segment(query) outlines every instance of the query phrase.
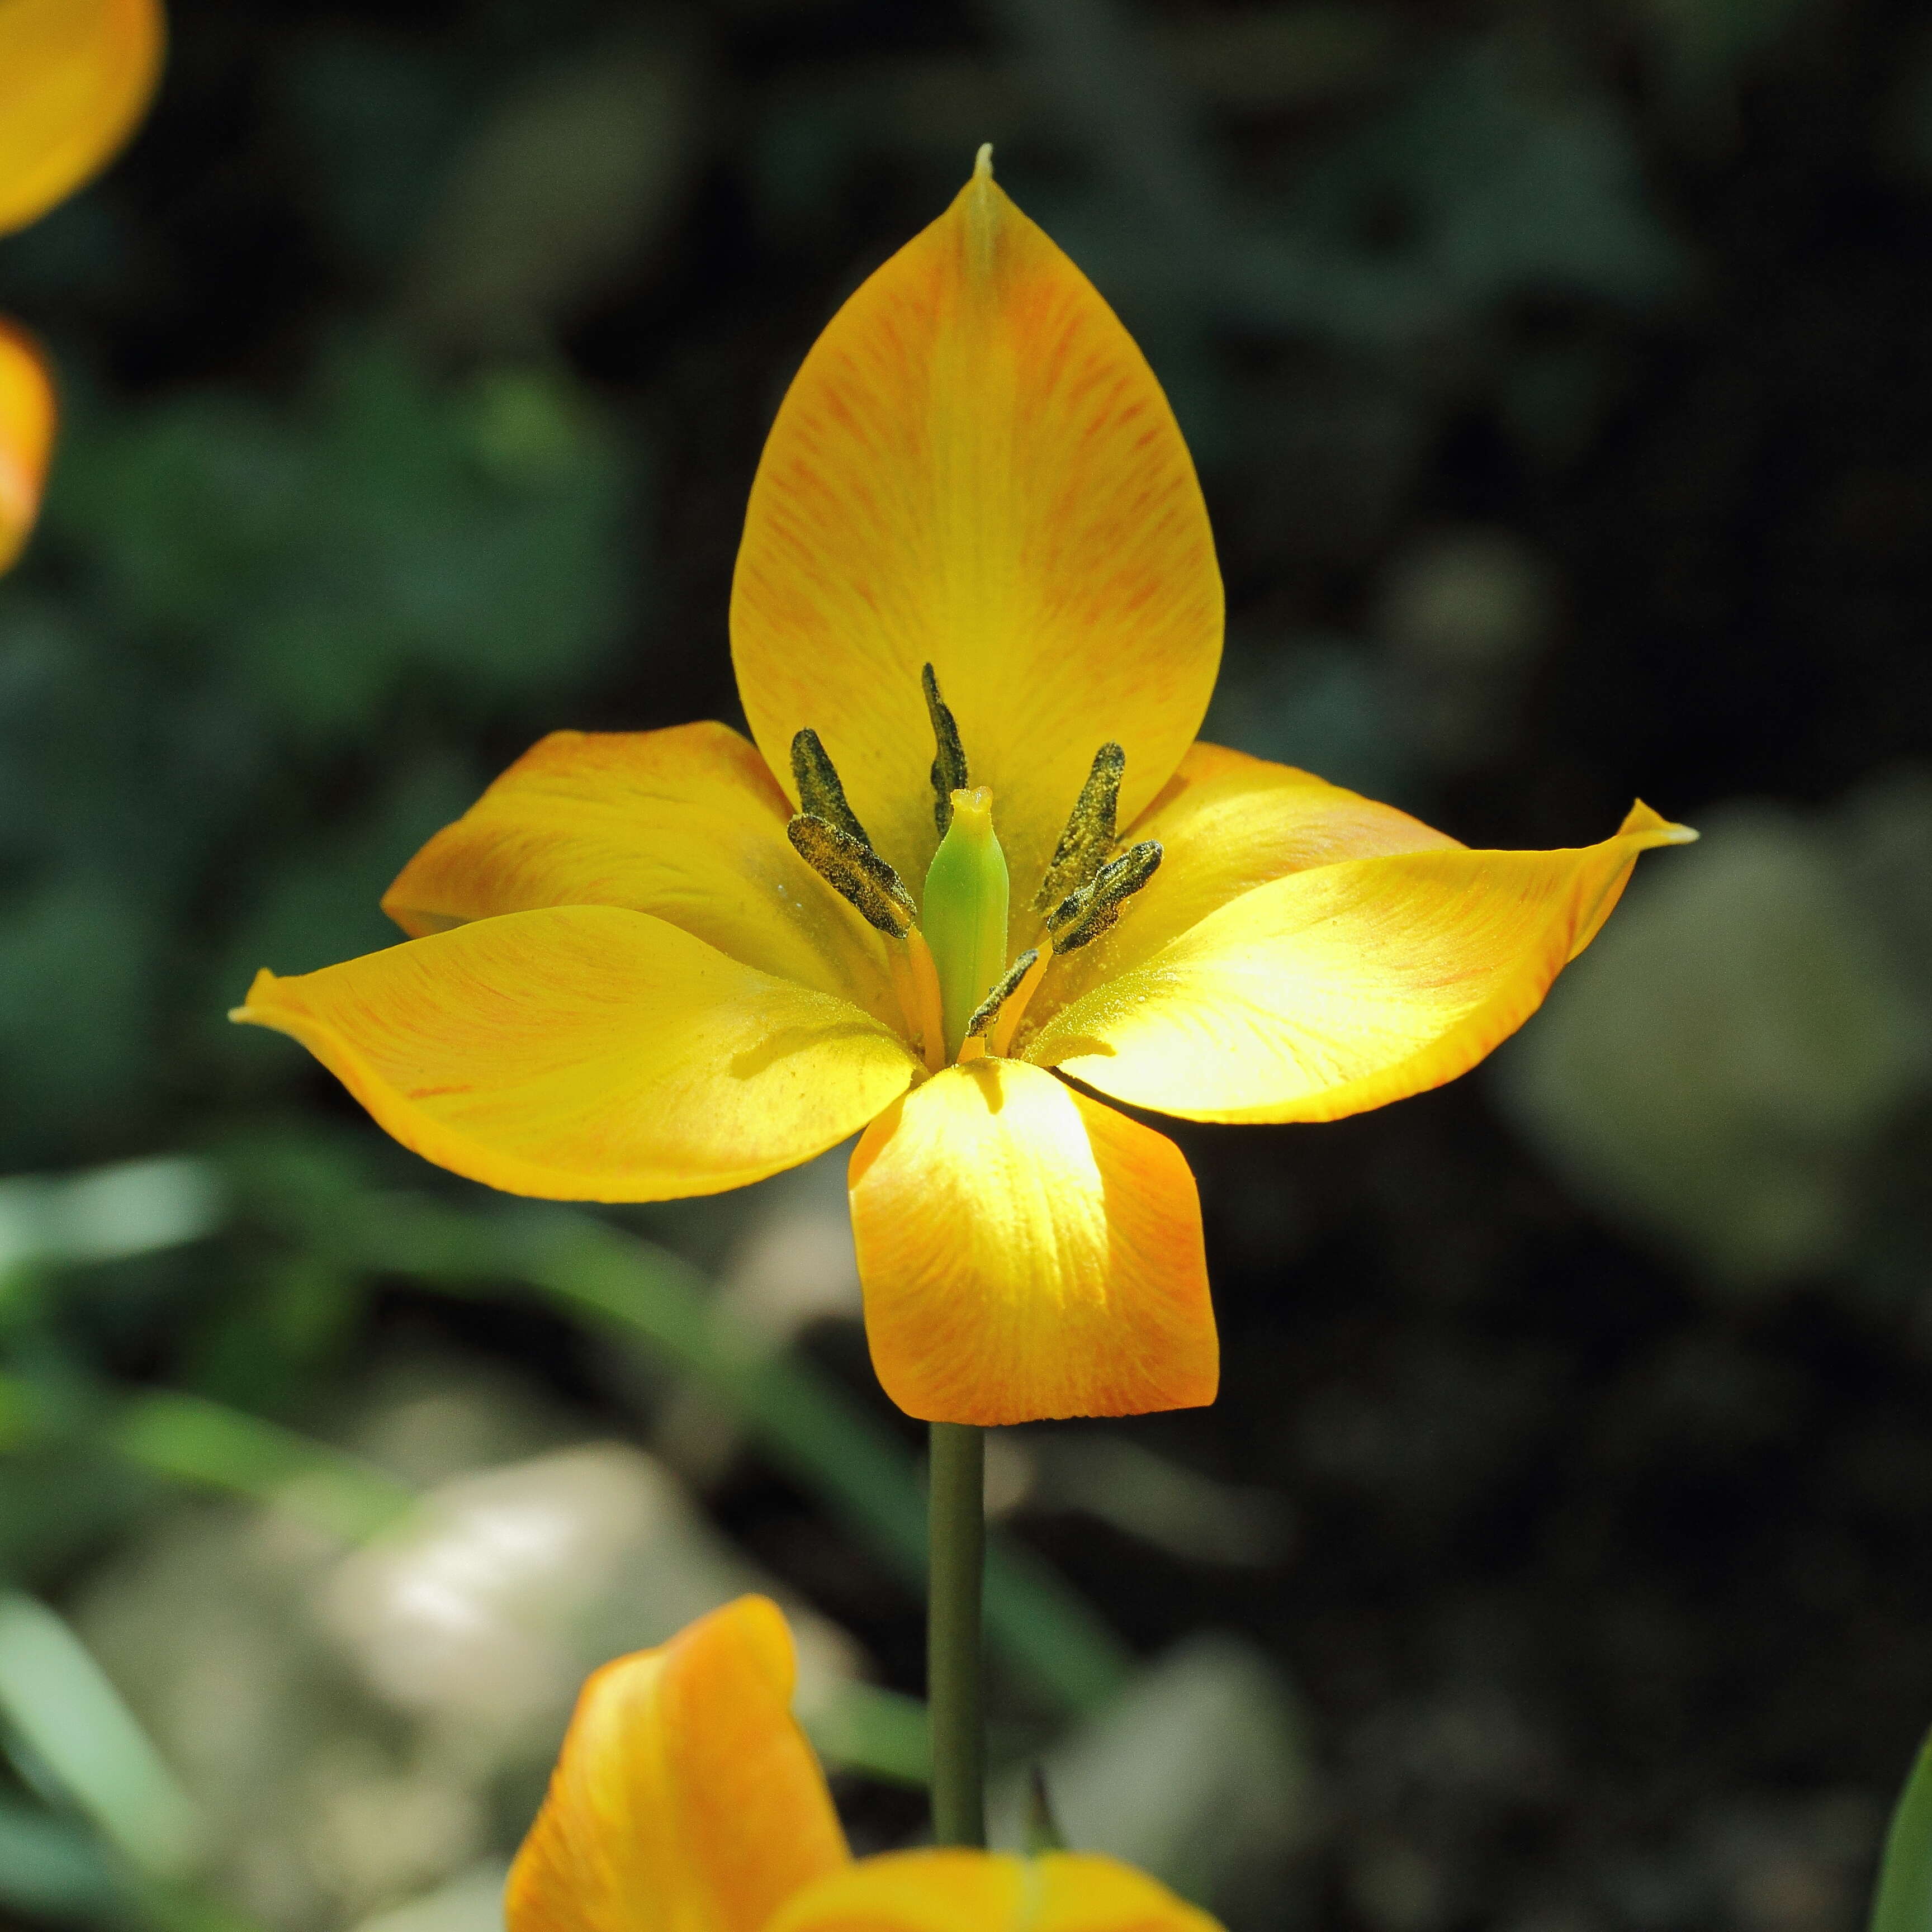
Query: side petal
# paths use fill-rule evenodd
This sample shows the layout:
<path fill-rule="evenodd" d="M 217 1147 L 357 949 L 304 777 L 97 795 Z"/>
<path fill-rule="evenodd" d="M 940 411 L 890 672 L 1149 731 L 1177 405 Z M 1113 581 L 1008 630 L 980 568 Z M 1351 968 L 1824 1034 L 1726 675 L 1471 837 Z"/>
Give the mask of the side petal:
<path fill-rule="evenodd" d="M 1458 842 L 1407 814 L 1298 770 L 1197 740 L 1150 807 L 1121 835 L 1123 845 L 1150 839 L 1162 844 L 1163 862 L 1118 924 L 1102 939 L 1053 962 L 1030 1010 L 1036 1027 L 1056 1010 L 1147 960 L 1212 911 L 1256 886 L 1290 873 L 1354 859 L 1432 849 L 1460 849 Z"/>
<path fill-rule="evenodd" d="M 790 1900 L 772 1921 L 769 1932 L 1219 1932 L 1218 1923 L 1143 1874 L 1106 1856 L 1057 1852 L 1034 1859 L 976 1851 L 928 1850 L 869 1857 L 815 1882 Z"/>
<path fill-rule="evenodd" d="M 747 1596 L 709 1614 L 661 1648 L 623 1658 L 594 1673 L 582 1691 L 543 1806 L 512 1868 L 505 1899 L 507 1932 L 759 1932 L 778 1906 L 802 1888 L 848 1868 L 850 1858 L 822 1773 L 790 1709 L 796 1666 L 784 1617 L 767 1598 Z"/>
<path fill-rule="evenodd" d="M 920 1419 L 992 1425 L 1070 1416 L 1131 1414 L 1210 1403 L 1218 1387 L 1218 1352 L 1195 1183 L 1178 1149 L 1166 1138 L 1021 1062 L 988 1058 L 947 1068 L 876 1120 L 854 1150 L 850 1173 L 854 1226 L 872 1357 L 882 1386 L 902 1410 Z"/>
<path fill-rule="evenodd" d="M 837 764 L 852 806 L 883 853 L 910 882 L 922 880 L 935 841 L 928 772 L 934 746 L 919 677 L 929 661 L 958 724 L 974 784 L 990 786 L 1019 907 L 1030 899 L 1100 745 L 1117 740 L 1127 754 L 1121 811 L 1131 818 L 1160 790 L 1199 725 L 1219 664 L 1223 604 L 1210 529 L 1190 458 L 1165 398 L 1140 351 L 1089 281 L 982 170 L 940 218 L 879 268 L 839 310 L 807 356 L 778 414 L 753 485 L 732 594 L 732 644 L 741 697 L 755 738 L 775 772 L 785 773 L 792 734 L 814 727 Z"/>
<path fill-rule="evenodd" d="M 1054 1015 L 1024 1048 L 1028 1060 L 1054 1066 L 1123 1101 L 1190 1118 L 1234 1122 L 1329 1120 L 1370 1108 L 1445 1082 L 1475 1064 L 1534 1011 L 1558 971 L 1594 935 L 1621 894 L 1640 851 L 1696 837 L 1638 804 L 1616 837 L 1588 848 L 1531 853 L 1436 849 L 1345 862 L 1288 874 L 1235 898 L 1134 968 Z"/>
<path fill-rule="evenodd" d="M 882 938 L 797 856 L 784 834 L 791 808 L 753 746 L 723 724 L 705 722 L 639 734 L 552 733 L 509 768 L 461 820 L 435 836 L 410 862 L 383 898 L 384 910 L 413 937 L 505 913 L 570 904 L 620 905 L 666 920 L 743 964 L 846 1000 L 889 1022 L 897 1012 Z"/>
<path fill-rule="evenodd" d="M 122 146 L 144 114 L 159 75 L 164 37 L 164 15 L 158 0 L 10 0 L 0 8 L 0 235 L 35 220 L 93 176 Z"/>
<path fill-rule="evenodd" d="M 286 1032 L 310 1048 L 396 1139 L 441 1166 L 510 1192 L 558 1198 L 639 1202 L 722 1191 L 800 1163 L 854 1132 L 903 1091 L 918 1065 L 898 1037 L 848 1004 L 743 966 L 664 921 L 618 908 L 584 906 L 516 914 L 476 922 L 295 978 L 261 973 L 234 1018 Z"/>
<path fill-rule="evenodd" d="M 44 359 L 31 340 L 22 332 L 0 320 L 0 572 L 15 561 L 37 519 L 51 454 L 56 416 L 55 393 Z"/>

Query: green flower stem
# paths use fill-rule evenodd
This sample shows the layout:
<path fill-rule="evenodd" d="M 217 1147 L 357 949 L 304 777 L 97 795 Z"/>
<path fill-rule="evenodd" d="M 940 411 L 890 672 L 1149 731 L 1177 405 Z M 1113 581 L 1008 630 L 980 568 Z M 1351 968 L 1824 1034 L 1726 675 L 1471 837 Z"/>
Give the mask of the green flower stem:
<path fill-rule="evenodd" d="M 982 1846 L 986 1844 L 985 1738 L 982 1689 L 982 1597 L 985 1561 L 984 1432 L 974 1426 L 934 1423 L 930 1426 L 929 1502 L 928 1703 L 932 1753 L 932 1812 L 934 1840 L 940 1846 Z"/>

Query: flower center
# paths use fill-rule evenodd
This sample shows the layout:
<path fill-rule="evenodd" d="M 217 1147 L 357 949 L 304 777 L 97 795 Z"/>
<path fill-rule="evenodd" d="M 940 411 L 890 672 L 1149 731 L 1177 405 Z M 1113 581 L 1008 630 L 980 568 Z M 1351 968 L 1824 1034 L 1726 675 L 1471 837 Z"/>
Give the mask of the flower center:
<path fill-rule="evenodd" d="M 993 827 L 991 790 L 972 785 L 962 736 L 928 663 L 921 680 L 936 746 L 930 774 L 939 843 L 926 875 L 921 904 L 915 905 L 895 868 L 879 856 L 847 799 L 835 766 L 814 730 L 800 730 L 791 745 L 791 764 L 800 808 L 788 826 L 790 843 L 807 862 L 892 944 L 892 965 L 910 1033 L 935 1072 L 947 1060 L 985 1052 L 1004 1054 L 1052 957 L 1083 947 L 1109 930 L 1162 862 L 1159 842 L 1142 841 L 1116 855 L 1118 802 L 1126 758 L 1118 742 L 1100 746 L 1030 906 L 1043 920 L 1039 943 L 1007 963 L 1010 884 L 1004 854 Z"/>

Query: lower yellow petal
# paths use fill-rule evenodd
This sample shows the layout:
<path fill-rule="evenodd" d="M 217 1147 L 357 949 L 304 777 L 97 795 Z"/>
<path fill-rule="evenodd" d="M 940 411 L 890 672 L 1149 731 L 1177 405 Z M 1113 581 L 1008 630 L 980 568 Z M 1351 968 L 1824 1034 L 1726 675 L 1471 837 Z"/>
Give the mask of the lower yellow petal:
<path fill-rule="evenodd" d="M 790 1900 L 772 1921 L 768 1932 L 1218 1932 L 1217 1922 L 1180 1899 L 1148 1876 L 1107 1857 L 1060 1852 L 1031 1859 L 971 1850 L 921 1850 L 869 1857 L 814 1883 Z"/>
<path fill-rule="evenodd" d="M 120 146 L 143 114 L 158 76 L 164 40 L 164 18 L 159 0 L 8 0 L 0 6 L 0 235 L 36 220 L 93 175 Z"/>
<path fill-rule="evenodd" d="M 566 904 L 615 904 L 664 918 L 746 964 L 848 1000 L 889 1022 L 898 1016 L 884 939 L 802 860 L 785 836 L 792 808 L 754 746 L 723 724 L 704 722 L 642 734 L 554 733 L 542 740 L 493 784 L 464 818 L 435 836 L 410 862 L 383 898 L 384 910 L 413 937 L 501 914 Z"/>
<path fill-rule="evenodd" d="M 1353 860 L 1289 874 L 1235 898 L 1136 966 L 1054 1015 L 1024 1048 L 1028 1060 L 1054 1066 L 1125 1102 L 1196 1120 L 1256 1122 L 1336 1119 L 1440 1084 L 1468 1070 L 1528 1018 L 1564 964 L 1588 944 L 1616 902 L 1640 850 L 1695 837 L 1639 804 L 1616 837 L 1588 848 L 1532 853 L 1437 849 Z"/>
<path fill-rule="evenodd" d="M 1458 842 L 1393 807 L 1376 802 L 1300 770 L 1197 740 L 1154 802 L 1120 836 L 1123 846 L 1151 839 L 1162 844 L 1163 862 L 1115 926 L 1101 940 L 1054 960 L 1030 1011 L 1036 1029 L 1060 1007 L 1149 958 L 1169 941 L 1242 893 L 1289 873 L 1354 859 L 1431 849 L 1460 849 Z"/>
<path fill-rule="evenodd" d="M 51 454 L 56 413 L 53 389 L 41 356 L 25 334 L 0 320 L 0 571 L 14 562 L 36 521 Z"/>
<path fill-rule="evenodd" d="M 1090 1100 L 1046 1072 L 1016 1061 L 987 1058 L 950 1068 L 905 1096 L 868 1129 L 850 1162 L 851 1205 L 870 1348 L 881 1385 L 902 1409 L 920 1419 L 990 1425 L 1078 1415 L 1120 1415 L 1204 1405 L 1215 1397 L 1219 1362 L 1196 1188 L 1180 1151 L 1162 1136 Z"/>
<path fill-rule="evenodd" d="M 760 1932 L 775 1910 L 803 1888 L 849 1868 L 849 1856 L 823 1775 L 790 1710 L 795 1671 L 790 1638 L 778 1609 L 764 1598 L 745 1597 L 699 1620 L 662 1648 L 622 1658 L 595 1673 L 582 1692 L 544 1804 L 512 1868 L 505 1902 L 508 1932 Z"/>
<path fill-rule="evenodd" d="M 563 1198 L 637 1202 L 722 1191 L 801 1162 L 854 1132 L 903 1091 L 919 1066 L 898 1036 L 847 1003 L 747 968 L 662 920 L 616 908 L 580 905 L 482 920 L 296 978 L 261 974 L 234 1018 L 286 1031 L 310 1048 L 394 1137 L 439 1165 L 510 1192 Z"/>

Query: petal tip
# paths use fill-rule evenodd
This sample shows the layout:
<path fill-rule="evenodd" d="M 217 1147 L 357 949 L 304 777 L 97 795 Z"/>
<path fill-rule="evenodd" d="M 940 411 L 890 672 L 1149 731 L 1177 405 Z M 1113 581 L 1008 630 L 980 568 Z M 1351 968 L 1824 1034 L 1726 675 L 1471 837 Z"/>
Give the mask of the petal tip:
<path fill-rule="evenodd" d="M 1695 829 L 1667 820 L 1640 799 L 1635 801 L 1619 829 L 1619 836 L 1642 836 L 1652 845 L 1683 844 L 1696 842 L 1701 835 Z"/>

